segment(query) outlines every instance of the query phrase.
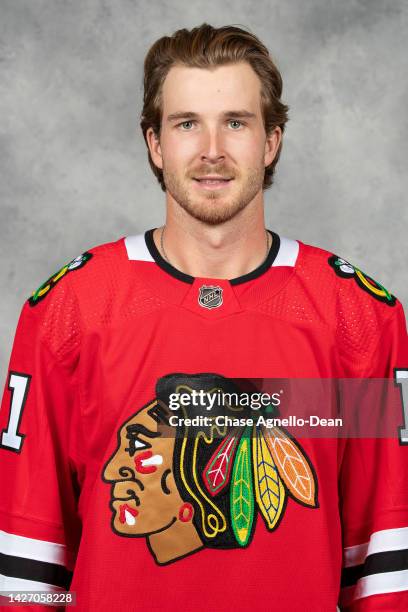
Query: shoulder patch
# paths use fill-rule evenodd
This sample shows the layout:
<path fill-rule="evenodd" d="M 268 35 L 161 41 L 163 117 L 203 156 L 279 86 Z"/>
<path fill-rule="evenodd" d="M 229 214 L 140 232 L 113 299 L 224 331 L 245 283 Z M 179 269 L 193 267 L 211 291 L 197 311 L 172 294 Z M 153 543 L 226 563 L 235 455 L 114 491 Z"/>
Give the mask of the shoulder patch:
<path fill-rule="evenodd" d="M 58 282 L 70 272 L 77 270 L 85 265 L 93 256 L 91 252 L 85 252 L 72 260 L 45 281 L 37 290 L 33 292 L 28 301 L 31 306 L 34 306 L 44 299 Z"/>
<path fill-rule="evenodd" d="M 347 279 L 354 279 L 359 286 L 373 297 L 380 301 L 385 303 L 390 306 L 394 306 L 396 302 L 396 297 L 390 293 L 388 291 L 385 287 L 370 277 L 361 270 L 344 259 L 334 254 L 328 258 L 328 262 L 338 276 Z"/>

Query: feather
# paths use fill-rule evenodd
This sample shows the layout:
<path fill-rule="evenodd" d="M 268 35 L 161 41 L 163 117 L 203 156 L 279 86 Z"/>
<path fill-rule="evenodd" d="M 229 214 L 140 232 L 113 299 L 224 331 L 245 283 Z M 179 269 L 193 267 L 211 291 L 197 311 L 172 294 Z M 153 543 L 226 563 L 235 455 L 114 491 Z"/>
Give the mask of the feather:
<path fill-rule="evenodd" d="M 228 483 L 238 440 L 238 435 L 231 433 L 224 438 L 211 457 L 203 471 L 203 481 L 209 493 L 213 496 L 217 495 Z"/>
<path fill-rule="evenodd" d="M 317 490 L 315 478 L 312 469 L 306 456 L 302 451 L 286 432 L 279 428 L 274 428 L 268 429 L 264 428 L 264 433 L 267 445 L 274 460 L 280 476 L 284 482 L 289 491 L 296 500 L 313 507 L 317 506 Z"/>
<path fill-rule="evenodd" d="M 234 534 L 237 541 L 241 546 L 245 546 L 248 542 L 251 534 L 254 516 L 254 498 L 251 462 L 250 427 L 244 433 L 238 447 L 232 471 L 230 494 L 231 522 Z"/>
<path fill-rule="evenodd" d="M 283 511 L 286 493 L 270 451 L 266 443 L 262 430 L 257 427 L 256 434 L 253 439 L 253 458 L 255 477 L 255 488 L 257 503 L 270 531 L 276 527 Z"/>

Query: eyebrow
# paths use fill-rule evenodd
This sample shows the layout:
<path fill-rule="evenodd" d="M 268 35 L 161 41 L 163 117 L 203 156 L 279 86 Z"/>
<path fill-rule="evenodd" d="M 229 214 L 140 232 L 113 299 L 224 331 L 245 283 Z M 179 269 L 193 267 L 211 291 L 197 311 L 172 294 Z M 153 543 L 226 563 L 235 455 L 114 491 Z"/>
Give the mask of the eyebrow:
<path fill-rule="evenodd" d="M 131 424 L 126 427 L 126 433 L 127 431 L 126 437 L 128 438 L 133 437 L 140 434 L 149 438 L 154 438 L 162 435 L 158 432 L 154 432 L 150 430 L 141 424 Z"/>
<path fill-rule="evenodd" d="M 189 111 L 181 111 L 168 115 L 167 121 L 172 122 L 181 119 L 194 119 L 199 118 L 200 115 L 198 113 Z M 224 118 L 231 117 L 245 118 L 249 119 L 256 118 L 256 114 L 245 110 L 232 110 L 223 112 L 222 115 Z"/>

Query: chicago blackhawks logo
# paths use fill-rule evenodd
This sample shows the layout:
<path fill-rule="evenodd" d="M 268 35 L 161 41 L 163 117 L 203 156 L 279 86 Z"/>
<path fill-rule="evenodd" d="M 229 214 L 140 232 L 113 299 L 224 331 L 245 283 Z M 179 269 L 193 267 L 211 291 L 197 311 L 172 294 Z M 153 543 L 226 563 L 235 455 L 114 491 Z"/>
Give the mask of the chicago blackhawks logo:
<path fill-rule="evenodd" d="M 328 261 L 335 271 L 337 275 L 343 278 L 354 278 L 359 286 L 375 298 L 391 306 L 394 306 L 396 302 L 396 297 L 388 292 L 386 288 L 363 272 L 358 268 L 354 266 L 347 261 L 335 255 L 329 257 Z"/>
<path fill-rule="evenodd" d="M 282 520 L 289 498 L 309 508 L 317 508 L 317 480 L 312 466 L 300 445 L 282 428 L 266 428 L 254 425 L 240 427 L 215 425 L 215 418 L 219 412 L 211 411 L 210 424 L 202 427 L 191 427 L 185 418 L 177 420 L 183 425 L 170 426 L 170 417 L 175 414 L 169 410 L 171 394 L 199 392 L 237 392 L 236 384 L 218 374 L 171 374 L 158 379 L 155 398 L 124 422 L 118 433 L 116 449 L 105 465 L 102 476 L 104 481 L 111 484 L 111 526 L 115 534 L 127 537 L 145 537 L 150 551 L 157 563 L 163 565 L 176 561 L 205 547 L 226 549 L 247 547 L 253 538 L 257 513 L 260 513 L 269 531 L 275 530 Z M 222 413 L 237 416 L 237 410 L 249 410 L 241 407 L 223 405 Z M 199 412 L 191 403 L 187 410 L 183 407 L 183 417 L 194 418 Z"/>
<path fill-rule="evenodd" d="M 84 266 L 92 257 L 92 253 L 85 252 L 71 261 L 60 269 L 57 273 L 48 278 L 37 290 L 33 292 L 28 301 L 31 306 L 38 304 L 41 300 L 45 298 L 53 287 L 68 273 L 74 270 L 76 270 Z"/>

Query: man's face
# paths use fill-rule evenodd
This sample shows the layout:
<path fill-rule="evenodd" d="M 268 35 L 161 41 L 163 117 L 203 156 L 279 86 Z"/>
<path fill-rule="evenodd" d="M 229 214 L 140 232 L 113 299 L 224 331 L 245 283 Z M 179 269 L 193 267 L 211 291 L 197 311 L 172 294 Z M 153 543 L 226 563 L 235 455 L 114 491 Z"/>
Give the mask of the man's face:
<path fill-rule="evenodd" d="M 163 172 L 168 198 L 171 198 L 193 217 L 208 224 L 215 225 L 229 220 L 261 194 L 265 167 L 273 161 L 281 138 L 281 131 L 277 127 L 267 139 L 263 123 L 261 107 L 261 82 L 249 63 L 243 62 L 235 64 L 206 69 L 175 66 L 171 68 L 163 84 L 162 99 L 162 124 L 159 141 L 155 137 L 150 127 L 147 134 L 152 160 Z M 207 175 L 219 175 L 228 180 L 212 183 L 196 180 Z"/>
<path fill-rule="evenodd" d="M 166 435 L 164 426 L 159 424 L 153 416 L 158 403 L 155 401 L 130 417 L 123 425 L 120 430 L 118 447 L 105 466 L 103 480 L 112 484 L 110 506 L 113 512 L 113 530 L 121 535 L 135 536 L 146 535 L 166 530 L 177 520 L 179 508 L 183 503 L 174 480 L 173 471 L 174 432 L 168 429 Z"/>

